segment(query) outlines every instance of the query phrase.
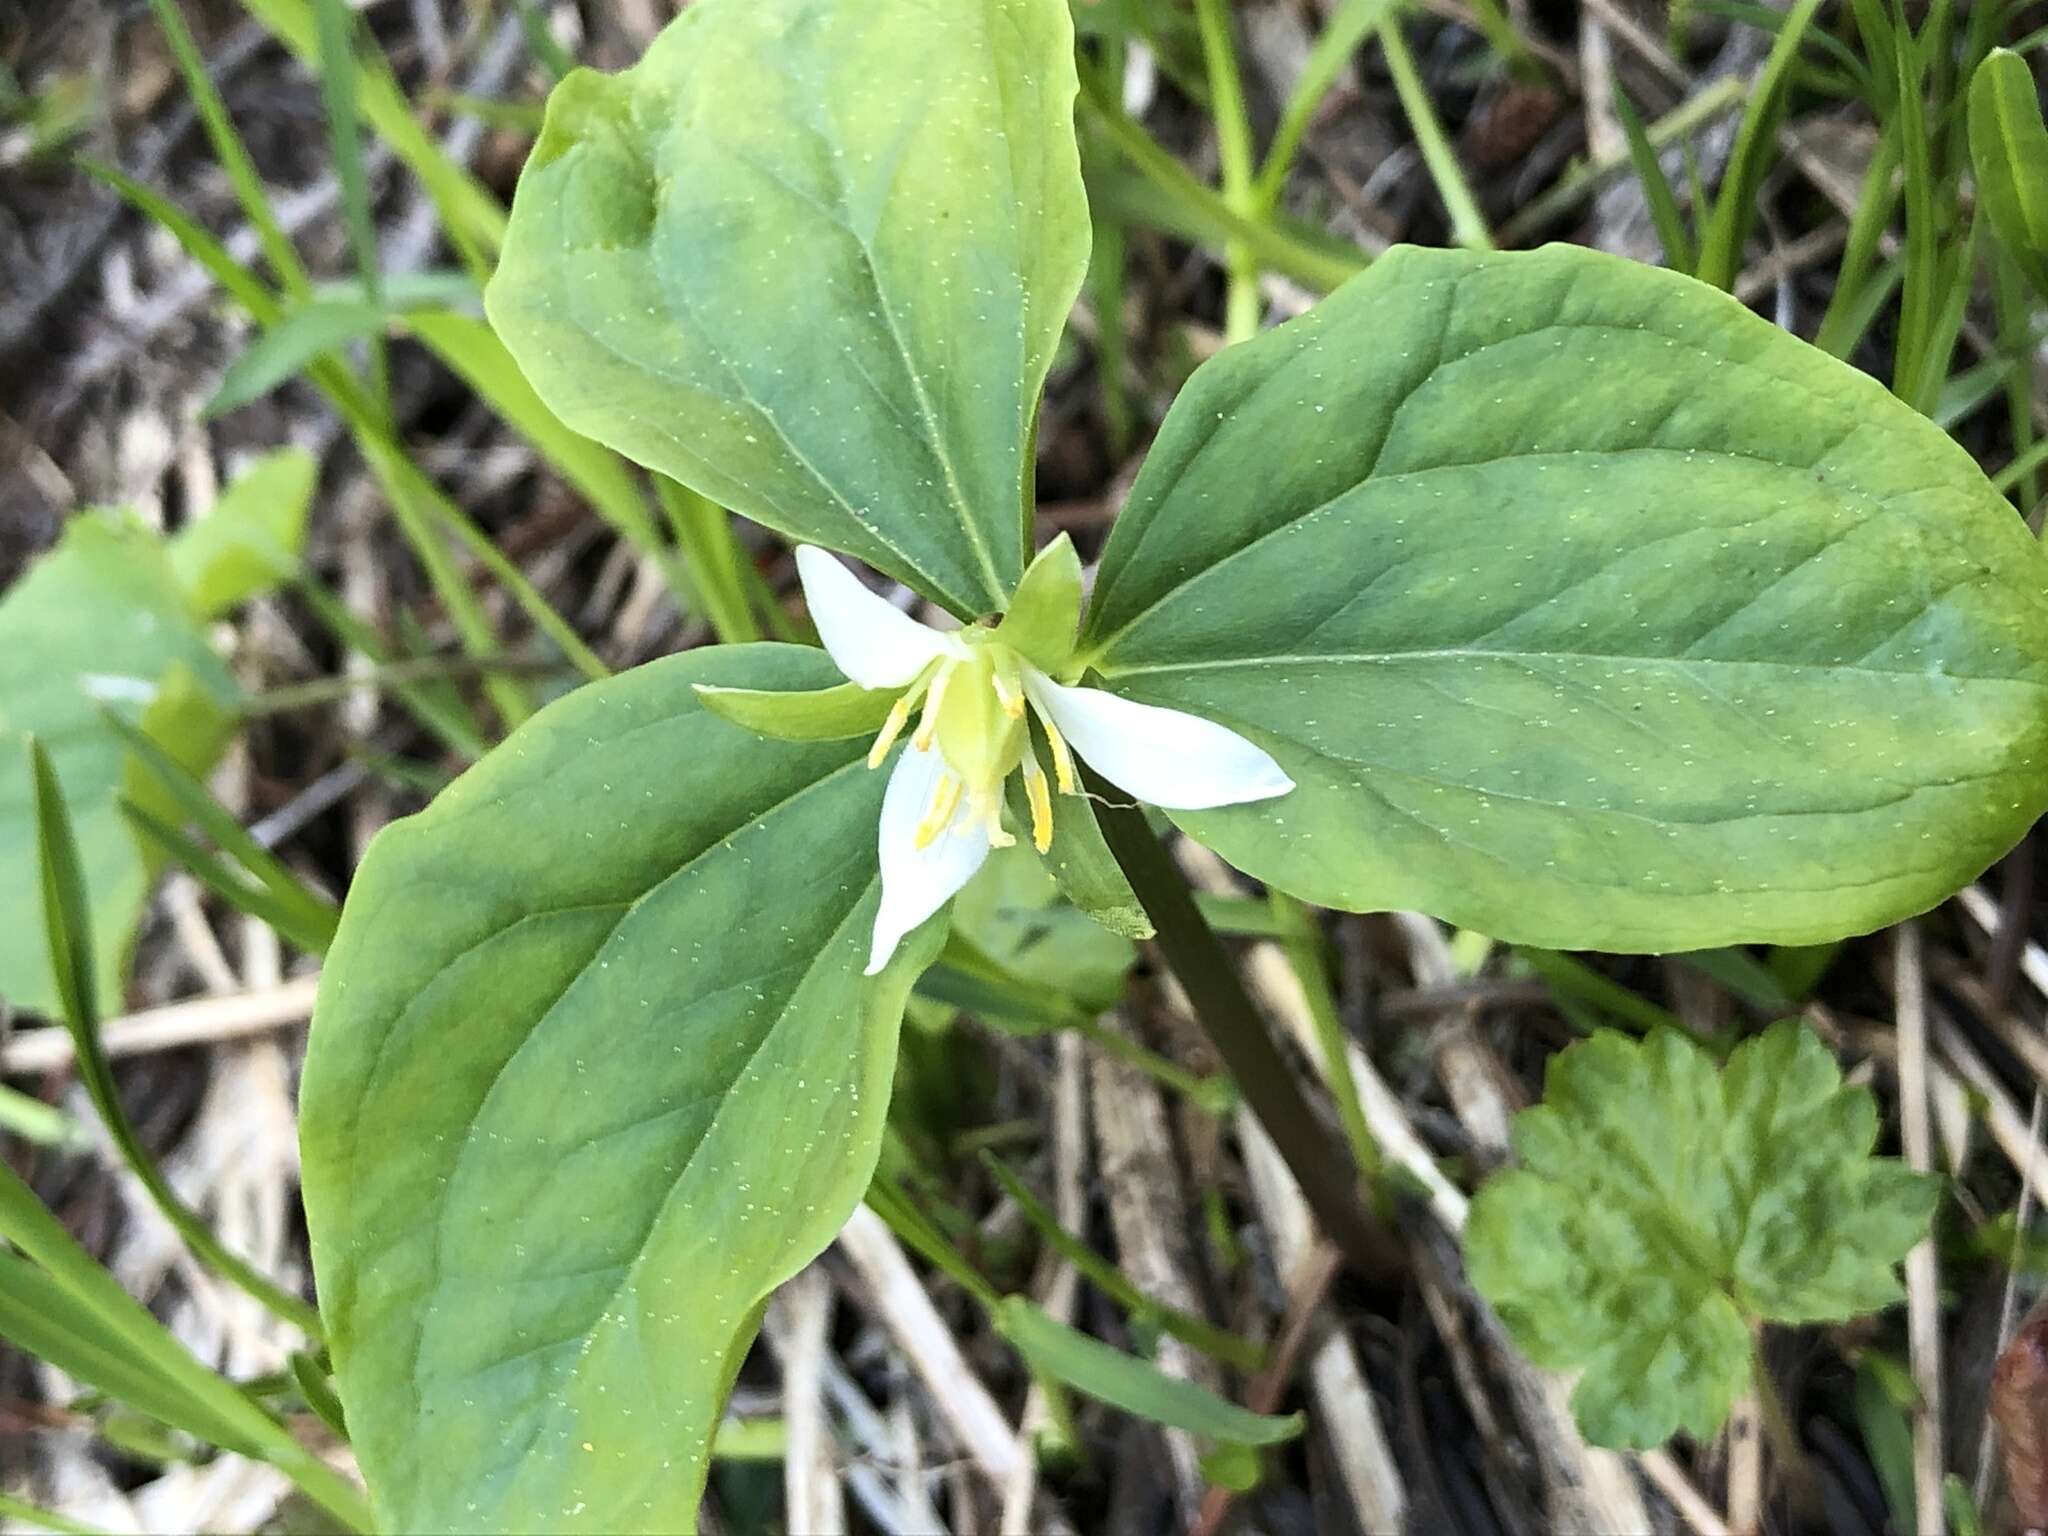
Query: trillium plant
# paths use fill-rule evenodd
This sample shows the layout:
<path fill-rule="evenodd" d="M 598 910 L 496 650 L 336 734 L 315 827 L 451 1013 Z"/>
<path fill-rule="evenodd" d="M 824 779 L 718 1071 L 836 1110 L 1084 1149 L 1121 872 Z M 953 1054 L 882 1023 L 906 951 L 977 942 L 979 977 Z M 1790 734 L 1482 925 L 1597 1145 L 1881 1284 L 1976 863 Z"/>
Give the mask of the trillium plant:
<path fill-rule="evenodd" d="M 908 995 L 947 941 L 949 903 L 998 847 L 1028 844 L 1075 907 L 1131 938 L 1150 933 L 1335 1236 L 1355 1177 L 1309 1116 L 1158 839 L 1184 833 L 1268 889 L 1342 911 L 1418 910 L 1508 943 L 1639 952 L 1837 940 L 1930 907 L 2009 849 L 2048 803 L 2048 570 L 2019 518 L 1946 434 L 1869 379 L 1691 279 L 1571 247 L 1498 254 L 1396 248 L 1309 311 L 1205 362 L 1167 413 L 1105 541 L 1038 538 L 1032 470 L 1040 397 L 1090 256 L 1066 0 L 697 0 L 624 74 L 565 77 L 519 187 L 486 312 L 538 395 L 565 425 L 638 461 L 670 496 L 728 509 L 790 541 L 820 647 L 759 641 L 690 649 L 556 700 L 366 855 L 327 959 L 302 1090 L 304 1178 L 322 1310 L 352 1437 L 382 1519 L 393 1529 L 636 1530 L 693 1526 L 717 1426 L 770 1294 L 833 1240 L 876 1167 Z M 1528 1127 L 1526 1170 L 1483 1207 L 1475 1273 L 1544 1364 L 1587 1368 L 1589 1429 L 1620 1442 L 1709 1427 L 1741 1382 L 1748 1325 L 1880 1306 L 1930 1197 L 1875 1158 L 1872 1110 L 1788 1033 L 1726 1070 L 1673 1042 L 1574 1057 L 1569 1104 Z M 1758 1189 L 1750 1158 L 1809 1149 L 1744 1217 L 1706 1193 L 1671 1211 L 1665 1189 Z M 1665 1170 L 1589 1205 L 1574 1190 L 1586 1168 Z M 1671 1104 L 1654 1147 L 1618 1097 L 1639 1081 Z M 1829 1210 L 1876 1203 L 1838 1264 Z M 1649 1407 L 1630 1392 L 1710 1365 L 1712 1377 Z M 1671 1318 L 1634 1348 L 1596 1320 Z"/>
<path fill-rule="evenodd" d="M 1071 671 L 1080 615 L 1083 570 L 1070 542 L 1063 534 L 1032 563 L 1005 615 L 993 626 L 941 632 L 908 617 L 865 587 L 825 551 L 806 545 L 795 552 L 804 591 L 827 653 L 849 680 L 850 688 L 781 695 L 698 684 L 697 691 L 713 711 L 770 735 L 802 737 L 833 731 L 883 703 L 887 709 L 865 763 L 879 769 L 920 704 L 922 719 L 891 773 L 881 806 L 878 850 L 881 892 L 866 975 L 880 973 L 905 936 L 936 914 L 979 870 L 991 850 L 1016 843 L 1003 824 L 1003 783 L 1014 771 L 1024 791 L 1031 842 L 1040 854 L 1051 852 L 1054 834 L 1052 794 L 1081 795 L 1075 753 L 1118 789 L 1161 808 L 1196 810 L 1267 800 L 1292 790 L 1293 782 L 1267 752 L 1235 732 L 1186 712 L 1138 703 L 1098 688 L 1068 686 L 1055 676 Z M 1049 775 L 1030 739 L 1027 716 L 1035 713 L 1053 767 Z"/>

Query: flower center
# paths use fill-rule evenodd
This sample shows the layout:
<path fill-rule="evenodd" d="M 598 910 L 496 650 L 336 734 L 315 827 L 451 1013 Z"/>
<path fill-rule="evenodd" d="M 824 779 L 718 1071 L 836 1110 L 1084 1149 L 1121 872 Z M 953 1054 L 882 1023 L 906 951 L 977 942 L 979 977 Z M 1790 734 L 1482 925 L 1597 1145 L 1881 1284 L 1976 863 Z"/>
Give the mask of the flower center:
<path fill-rule="evenodd" d="M 1002 783 L 1013 770 L 1021 770 L 1030 806 L 1034 846 L 1044 853 L 1053 838 L 1050 790 L 1029 736 L 1024 664 L 1016 652 L 985 629 L 950 634 L 948 651 L 898 697 L 867 758 L 870 769 L 879 766 L 921 700 L 924 707 L 911 743 L 919 751 L 937 750 L 944 765 L 916 834 L 917 846 L 926 848 L 950 827 L 954 835 L 984 835 L 992 848 L 1008 847 L 1016 840 L 1001 827 Z M 1060 792 L 1078 793 L 1070 753 L 1056 726 L 1041 708 L 1037 712 L 1053 757 Z"/>

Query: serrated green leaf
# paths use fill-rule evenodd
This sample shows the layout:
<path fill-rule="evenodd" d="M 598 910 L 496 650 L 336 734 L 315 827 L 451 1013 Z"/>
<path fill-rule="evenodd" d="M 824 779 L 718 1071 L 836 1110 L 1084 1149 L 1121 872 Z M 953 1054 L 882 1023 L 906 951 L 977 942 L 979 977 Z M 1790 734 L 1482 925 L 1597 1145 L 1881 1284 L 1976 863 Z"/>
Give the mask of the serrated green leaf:
<path fill-rule="evenodd" d="M 2024 56 L 2007 49 L 1994 49 L 1977 68 L 1970 81 L 1968 107 L 1969 144 L 1980 202 L 2001 244 L 2040 295 L 2048 298 L 2048 131 L 2032 72 Z"/>
<path fill-rule="evenodd" d="M 22 739 L 33 732 L 47 749 L 75 829 L 96 938 L 91 975 L 102 999 L 119 998 L 130 946 L 150 880 L 150 865 L 120 812 L 125 749 L 100 714 L 103 706 L 144 727 L 187 767 L 203 773 L 221 745 L 217 725 L 239 698 L 233 681 L 214 652 L 156 536 L 126 512 L 98 511 L 75 516 L 62 542 L 0 599 L 0 995 L 17 1007 L 54 1014 L 57 1002 L 48 965 L 35 853 L 32 793 Z M 186 707 L 203 697 L 208 708 L 165 707 L 164 681 L 182 666 L 191 682 Z M 196 728 L 202 715 L 214 726 Z"/>
<path fill-rule="evenodd" d="M 1022 491 L 1037 396 L 1085 266 L 1089 231 L 1070 116 L 1076 91 L 1070 20 L 1063 0 L 881 0 L 855 7 L 823 0 L 704 0 L 670 24 L 635 67 L 617 76 L 572 72 L 550 96 L 546 126 L 518 188 L 502 263 L 485 296 L 492 321 L 543 398 L 568 425 L 772 528 L 855 555 L 966 616 L 1000 609 L 1024 570 Z"/>
<path fill-rule="evenodd" d="M 218 616 L 289 579 L 298 566 L 317 472 L 313 458 L 293 447 L 268 454 L 243 471 L 202 519 L 181 531 L 167 546 L 170 563 L 194 608 L 205 617 Z"/>
<path fill-rule="evenodd" d="M 715 1424 L 768 1292 L 827 1244 L 866 1186 L 877 1156 L 903 1002 L 944 929 L 929 923 L 879 978 L 863 978 L 878 889 L 875 830 L 886 773 L 866 770 L 860 742 L 800 745 L 765 740 L 706 711 L 694 687 L 813 688 L 837 675 L 821 651 L 770 645 L 692 651 L 587 687 L 547 708 L 416 816 L 381 833 L 361 865 L 324 973 L 304 1079 L 302 1133 L 309 1226 L 340 1395 L 380 1511 L 391 1529 L 669 1530 L 693 1528 Z"/>
<path fill-rule="evenodd" d="M 1606 1446 L 1653 1447 L 1679 1430 L 1711 1436 L 1748 1378 L 1752 1323 L 1839 1321 L 1887 1306 L 1901 1295 L 1893 1267 L 1926 1231 L 1938 1185 L 1890 1159 L 1871 1157 L 1879 1122 L 1869 1090 L 1844 1087 L 1834 1058 L 1808 1030 L 1787 1021 L 1738 1047 L 1720 1073 L 1704 1051 L 1676 1031 L 1659 1030 L 1640 1042 L 1605 1031 L 1562 1052 L 1550 1063 L 1544 1103 L 1516 1117 L 1513 1140 L 1522 1166 L 1489 1182 L 1474 1202 L 1464 1241 L 1471 1278 L 1533 1360 L 1551 1369 L 1583 1371 L 1572 1405 L 1586 1437 Z"/>
<path fill-rule="evenodd" d="M 1748 941 L 1815 942 L 1867 930 L 1933 904 L 2005 851 L 2048 804 L 2048 560 L 1962 448 L 1874 383 L 1694 281 L 1579 248 L 1487 255 L 1400 249 L 1309 314 L 1205 364 L 1176 402 L 1106 547 L 1083 652 L 1115 693 L 1218 720 L 1267 748 L 1299 786 L 1283 799 L 1173 818 L 1248 874 L 1325 906 L 1421 909 L 1496 937 L 1555 948 L 1701 949 Z"/>
<path fill-rule="evenodd" d="M 785 692 L 700 686 L 698 694 L 706 708 L 723 718 L 758 733 L 786 741 L 843 740 L 859 736 L 872 737 L 880 730 L 897 698 L 899 690 L 867 689 L 850 682 L 822 689 Z"/>

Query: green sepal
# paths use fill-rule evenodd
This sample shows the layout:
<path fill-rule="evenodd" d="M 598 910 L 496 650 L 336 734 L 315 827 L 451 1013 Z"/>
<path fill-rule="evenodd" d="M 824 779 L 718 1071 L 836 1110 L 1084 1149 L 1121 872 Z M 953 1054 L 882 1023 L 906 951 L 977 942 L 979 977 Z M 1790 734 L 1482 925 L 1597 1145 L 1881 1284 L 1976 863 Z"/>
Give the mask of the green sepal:
<path fill-rule="evenodd" d="M 1058 674 L 1068 666 L 1076 649 L 1083 598 L 1081 563 L 1069 537 L 1064 531 L 1034 557 L 996 630 L 996 636 L 1045 673 Z"/>
<path fill-rule="evenodd" d="M 1040 856 L 1067 900 L 1115 934 L 1134 941 L 1150 940 L 1155 931 L 1099 829 L 1091 802 L 1086 797 L 1053 793 L 1051 800 L 1054 830 L 1050 849 Z M 1013 823 L 1027 835 L 1032 824 L 1028 799 L 1020 776 L 1011 776 L 1006 790 Z M 1041 765 L 1050 760 L 1041 728 L 1033 723 L 1033 748 Z"/>
<path fill-rule="evenodd" d="M 766 737 L 788 741 L 830 741 L 875 734 L 881 727 L 901 690 L 868 690 L 850 682 L 829 688 L 795 692 L 784 692 L 697 685 L 694 690 L 707 709 L 726 720 Z"/>

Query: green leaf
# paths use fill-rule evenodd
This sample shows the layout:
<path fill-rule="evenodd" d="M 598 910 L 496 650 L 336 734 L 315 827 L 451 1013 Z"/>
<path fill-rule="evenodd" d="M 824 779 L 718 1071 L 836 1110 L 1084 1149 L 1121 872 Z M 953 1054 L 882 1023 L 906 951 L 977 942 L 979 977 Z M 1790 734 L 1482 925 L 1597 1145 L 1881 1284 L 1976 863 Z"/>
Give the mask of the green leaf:
<path fill-rule="evenodd" d="M 318 359 L 350 343 L 383 334 L 389 316 L 380 304 L 341 300 L 311 300 L 288 311 L 278 323 L 259 334 L 227 370 L 213 396 L 205 404 L 203 415 L 217 416 L 250 404 L 306 369 Z"/>
<path fill-rule="evenodd" d="M 47 962 L 35 849 L 32 793 L 22 739 L 33 732 L 48 752 L 73 820 L 95 934 L 92 973 L 100 997 L 118 1000 L 137 920 L 150 882 L 150 866 L 119 810 L 125 751 L 100 713 L 101 705 L 137 721 L 189 769 L 203 771 L 218 750 L 220 712 L 234 707 L 238 691 L 207 638 L 158 539 L 129 514 L 103 510 L 75 516 L 62 542 L 0 599 L 0 994 L 19 1008 L 54 1014 L 58 1001 Z M 163 681 L 182 664 L 193 687 L 181 705 L 167 696 Z"/>
<path fill-rule="evenodd" d="M 1522 1166 L 1490 1181 L 1474 1202 L 1464 1241 L 1471 1278 L 1536 1364 L 1583 1372 L 1572 1405 L 1584 1434 L 1603 1446 L 1650 1447 L 1682 1429 L 1702 1439 L 1716 1431 L 1749 1375 L 1751 1324 L 1841 1321 L 1890 1305 L 1902 1295 L 1892 1268 L 1926 1231 L 1939 1186 L 1891 1159 L 1871 1157 L 1880 1122 L 1869 1090 L 1844 1087 L 1832 1054 L 1808 1031 L 1788 1021 L 1739 1046 L 1719 1074 L 1707 1054 L 1680 1033 L 1661 1029 L 1642 1042 L 1604 1031 L 1561 1052 L 1549 1065 L 1544 1104 L 1516 1117 L 1513 1138 Z"/>
<path fill-rule="evenodd" d="M 901 690 L 866 689 L 849 682 L 822 689 L 789 692 L 700 686 L 696 692 L 706 708 L 723 718 L 756 733 L 787 741 L 822 741 L 874 736 L 883 726 Z"/>
<path fill-rule="evenodd" d="M 1166 1375 L 1153 1364 L 1063 1325 L 1023 1297 L 1005 1297 L 995 1312 L 995 1328 L 1035 1368 L 1098 1400 L 1142 1418 L 1227 1443 L 1255 1446 L 1280 1443 L 1299 1435 L 1303 1423 L 1299 1413 L 1282 1417 L 1256 1414 L 1193 1383 Z"/>
<path fill-rule="evenodd" d="M 204 518 L 184 529 L 168 545 L 169 562 L 194 607 L 204 616 L 215 617 L 291 578 L 299 563 L 318 466 L 305 451 L 290 447 L 267 455 L 242 472 Z"/>
<path fill-rule="evenodd" d="M 1086 264 L 1089 230 L 1070 115 L 1076 90 L 1070 21 L 1064 0 L 878 0 L 858 7 L 813 0 L 705 0 L 669 25 L 635 67 L 614 77 L 576 71 L 551 94 L 546 126 L 519 185 L 501 267 L 486 291 L 487 313 L 542 397 L 568 425 L 783 533 L 853 554 L 968 617 L 1001 609 L 1024 570 L 1022 496 L 1038 393 Z"/>
<path fill-rule="evenodd" d="M 876 1163 L 904 998 L 944 932 L 935 921 L 878 978 L 862 978 L 877 901 L 876 829 L 886 772 L 866 770 L 861 743 L 774 743 L 707 712 L 694 686 L 814 688 L 836 675 L 820 651 L 765 644 L 692 651 L 582 689 L 548 707 L 416 816 L 381 833 L 361 865 L 324 973 L 304 1079 L 302 1136 L 308 1219 L 340 1396 L 379 1509 L 390 1529 L 667 1530 L 693 1527 L 715 1423 L 769 1291 L 823 1248 L 856 1203 Z"/>
<path fill-rule="evenodd" d="M 1692 280 L 1580 249 L 1492 255 L 1400 249 L 1309 314 L 1205 364 L 1174 405 L 1105 550 L 1083 653 L 1117 694 L 1218 720 L 1267 748 L 1300 786 L 1284 799 L 1173 818 L 1246 872 L 1312 902 L 1351 909 L 1418 908 L 1499 938 L 1554 948 L 1699 949 L 1760 940 L 1805 944 L 1865 931 L 1931 905 L 2006 851 L 2048 802 L 2048 561 L 1962 449 L 1875 384 Z"/>
<path fill-rule="evenodd" d="M 1011 975 L 1046 986 L 1093 1013 L 1114 1007 L 1121 994 L 1124 977 L 1136 959 L 1135 946 L 1065 902 L 1038 855 L 1022 843 L 992 852 L 981 870 L 953 901 L 952 928 Z"/>
<path fill-rule="evenodd" d="M 1970 79 L 1968 110 L 1969 145 L 1980 200 L 1999 241 L 2039 293 L 2048 298 L 2048 133 L 2032 72 L 2022 55 L 2005 49 L 1993 49 Z"/>

